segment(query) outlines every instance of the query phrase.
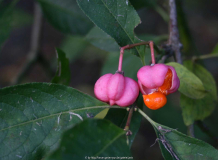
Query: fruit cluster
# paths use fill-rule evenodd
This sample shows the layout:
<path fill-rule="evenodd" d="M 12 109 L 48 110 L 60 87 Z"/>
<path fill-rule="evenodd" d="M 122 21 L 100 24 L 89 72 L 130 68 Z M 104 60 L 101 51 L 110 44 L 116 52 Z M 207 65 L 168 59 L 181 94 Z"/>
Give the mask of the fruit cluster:
<path fill-rule="evenodd" d="M 95 96 L 100 100 L 104 102 L 108 102 L 111 106 L 115 104 L 123 107 L 127 107 L 135 102 L 139 94 L 139 89 L 143 95 L 144 102 L 147 107 L 154 110 L 158 109 L 162 107 L 166 104 L 167 100 L 166 95 L 175 92 L 179 88 L 180 82 L 175 70 L 173 67 L 162 64 L 155 64 L 155 60 L 153 48 L 153 42 L 149 42 L 151 50 L 152 62 L 151 66 L 144 66 L 140 68 L 137 74 L 138 83 L 134 80 L 128 77 L 124 77 L 122 69 L 122 62 L 124 50 L 131 47 L 130 45 L 121 48 L 118 70 L 114 75 L 110 73 L 104 75 L 98 79 L 95 85 L 94 90 Z"/>

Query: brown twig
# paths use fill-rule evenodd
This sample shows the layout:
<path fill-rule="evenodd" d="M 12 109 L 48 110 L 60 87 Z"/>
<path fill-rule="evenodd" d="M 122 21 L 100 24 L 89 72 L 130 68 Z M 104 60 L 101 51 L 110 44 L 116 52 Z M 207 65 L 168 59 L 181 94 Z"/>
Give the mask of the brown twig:
<path fill-rule="evenodd" d="M 125 127 L 125 130 L 129 130 L 129 128 L 132 116 L 134 109 L 134 107 L 132 106 L 129 111 L 129 113 Z"/>
<path fill-rule="evenodd" d="M 37 60 L 38 53 L 40 42 L 41 35 L 42 21 L 42 14 L 41 9 L 38 3 L 35 3 L 34 10 L 34 19 L 32 31 L 31 38 L 30 50 L 28 54 L 28 56 L 26 62 L 14 79 L 12 80 L 11 84 L 14 85 L 20 83 L 20 82 L 25 75 Z"/>
<path fill-rule="evenodd" d="M 169 0 L 170 15 L 169 30 L 169 40 L 168 42 L 174 52 L 176 57 L 176 61 L 181 64 L 182 64 L 181 50 L 182 44 L 180 43 L 179 36 L 179 32 L 177 22 L 177 16 L 176 5 L 175 0 Z"/>
<path fill-rule="evenodd" d="M 144 42 L 132 44 L 127 45 L 120 48 L 120 55 L 119 60 L 118 71 L 116 72 L 121 73 L 122 73 L 122 65 L 124 50 L 133 48 L 137 46 L 144 45 L 149 45 L 151 50 L 151 52 L 152 64 L 156 64 L 155 63 L 154 48 L 157 52 L 160 52 L 159 48 L 155 45 L 153 41 L 147 41 L 149 42 Z"/>
<path fill-rule="evenodd" d="M 177 15 L 176 4 L 175 0 L 169 0 L 170 15 L 169 30 L 169 38 L 168 45 L 171 46 L 176 58 L 176 61 L 181 64 L 182 64 L 182 60 L 181 51 L 182 45 L 179 39 L 179 32 L 177 22 Z M 193 124 L 189 126 L 188 127 L 188 135 L 194 137 L 194 124 Z"/>

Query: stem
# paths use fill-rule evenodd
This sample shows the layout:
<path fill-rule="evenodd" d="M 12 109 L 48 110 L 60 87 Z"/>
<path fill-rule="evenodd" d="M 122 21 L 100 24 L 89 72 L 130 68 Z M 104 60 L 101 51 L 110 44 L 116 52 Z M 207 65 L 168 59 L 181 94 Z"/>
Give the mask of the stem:
<path fill-rule="evenodd" d="M 122 64 L 124 51 L 124 47 L 123 46 L 120 50 L 120 54 L 118 68 L 118 72 L 122 72 Z"/>
<path fill-rule="evenodd" d="M 120 49 L 120 54 L 118 68 L 118 72 L 122 72 L 122 65 L 124 50 L 126 49 L 130 49 L 137 46 L 144 45 L 149 45 L 151 50 L 152 64 L 155 64 L 155 62 L 154 49 L 157 50 L 158 53 L 160 53 L 160 51 L 156 45 L 151 41 L 147 42 L 143 42 L 134 44 L 130 44 L 122 47 Z"/>
<path fill-rule="evenodd" d="M 35 3 L 34 10 L 34 20 L 33 24 L 31 41 L 30 48 L 26 62 L 19 72 L 17 76 L 11 81 L 12 85 L 14 85 L 20 82 L 24 76 L 29 70 L 30 68 L 36 61 L 38 53 L 40 39 L 41 37 L 42 17 L 42 14 L 41 9 L 38 3 Z"/>
<path fill-rule="evenodd" d="M 182 44 L 180 42 L 179 37 L 179 33 L 177 23 L 177 16 L 176 5 L 175 0 L 169 0 L 170 14 L 170 24 L 169 22 L 170 30 L 170 34 L 168 43 L 172 46 L 172 50 L 174 51 L 176 57 L 176 61 L 181 64 L 182 64 L 181 50 Z"/>
<path fill-rule="evenodd" d="M 175 54 L 176 61 L 181 64 L 182 64 L 181 50 L 182 44 L 180 42 L 179 38 L 179 34 L 177 22 L 177 15 L 176 4 L 175 0 L 169 0 L 170 14 L 170 25 L 169 23 L 170 29 L 169 44 L 172 48 L 172 49 Z M 194 126 L 193 124 L 189 126 L 188 127 L 188 135 L 189 135 L 193 137 L 194 137 Z"/>
<path fill-rule="evenodd" d="M 154 46 L 152 41 L 150 41 L 149 44 L 151 52 L 152 65 L 156 64 L 155 63 L 154 49 Z"/>
<path fill-rule="evenodd" d="M 188 129 L 187 133 L 189 136 L 194 138 L 195 137 L 194 134 L 194 124 L 190 125 L 187 127 Z"/>
<path fill-rule="evenodd" d="M 148 116 L 139 108 L 138 107 L 138 112 L 146 119 L 155 127 L 157 128 L 156 123 Z"/>
<path fill-rule="evenodd" d="M 133 114 L 134 108 L 134 107 L 133 105 L 130 109 L 129 113 L 126 124 L 124 130 L 128 131 L 130 127 L 129 128 L 131 120 Z"/>
<path fill-rule="evenodd" d="M 194 61 L 200 59 L 205 59 L 209 58 L 218 57 L 218 53 L 212 53 L 214 54 L 209 54 L 198 56 L 193 56 L 192 59 Z"/>

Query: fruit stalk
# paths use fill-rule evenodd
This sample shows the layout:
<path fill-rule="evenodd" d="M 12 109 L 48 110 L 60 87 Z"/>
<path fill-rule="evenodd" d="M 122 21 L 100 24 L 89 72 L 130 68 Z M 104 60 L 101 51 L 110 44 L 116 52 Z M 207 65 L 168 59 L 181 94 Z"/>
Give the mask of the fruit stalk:
<path fill-rule="evenodd" d="M 153 41 L 149 41 L 147 42 L 143 42 L 134 44 L 130 44 L 122 47 L 120 49 L 120 54 L 118 68 L 118 72 L 122 72 L 122 65 L 124 50 L 126 49 L 130 49 L 137 46 L 144 45 L 149 45 L 151 50 L 152 64 L 155 64 L 154 48 L 154 44 Z"/>

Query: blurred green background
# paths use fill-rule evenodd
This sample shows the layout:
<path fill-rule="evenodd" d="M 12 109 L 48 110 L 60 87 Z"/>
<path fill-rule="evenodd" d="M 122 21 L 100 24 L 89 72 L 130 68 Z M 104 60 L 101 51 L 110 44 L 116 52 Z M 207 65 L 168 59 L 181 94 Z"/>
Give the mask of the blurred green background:
<path fill-rule="evenodd" d="M 93 92 L 93 88 L 96 81 L 102 74 L 110 72 L 114 73 L 117 69 L 118 61 L 119 47 L 111 39 L 101 35 L 95 31 L 89 32 L 90 28 L 95 25 L 89 23 L 90 26 L 83 26 L 85 31 L 89 35 L 75 31 L 75 33 L 64 33 L 57 29 L 53 23 L 49 23 L 47 19 L 43 17 L 40 43 L 40 53 L 44 59 L 38 60 L 29 70 L 22 79 L 20 83 L 35 82 L 50 82 L 55 74 L 57 61 L 55 50 L 56 46 L 66 52 L 66 56 L 70 59 L 71 76 L 70 86 L 90 95 L 94 96 Z M 19 0 L 9 18 L 0 17 L 0 24 L 7 26 L 0 33 L 1 38 L 6 34 L 7 28 L 11 27 L 11 34 L 3 44 L 0 51 L 0 88 L 10 86 L 13 80 L 26 62 L 30 48 L 31 34 L 32 26 L 34 18 L 34 0 Z M 181 39 L 184 45 L 183 54 L 188 58 L 194 55 L 208 54 L 212 52 L 218 41 L 218 0 L 178 0 L 179 6 L 184 12 L 183 18 L 179 16 Z M 142 39 L 147 40 L 154 40 L 158 45 L 166 42 L 168 33 L 167 12 L 168 1 L 148 1 L 132 0 L 132 3 L 137 10 L 142 22 L 135 30 L 136 34 Z M 153 112 L 145 107 L 145 112 L 155 121 L 169 127 L 177 129 L 181 132 L 186 133 L 187 129 L 183 122 L 179 101 L 180 94 L 178 92 L 168 96 L 168 101 L 166 106 L 159 110 Z M 152 126 L 144 119 L 132 149 L 134 157 L 138 160 L 146 159 L 151 160 L 163 160 L 158 144 L 150 147 L 155 142 L 156 136 Z M 142 65 L 138 58 L 126 52 L 124 56 L 124 61 L 123 66 L 126 76 L 136 79 L 136 72 Z M 210 58 L 200 62 L 211 72 L 218 83 L 218 58 Z M 218 109 L 215 109 L 214 113 L 204 121 L 208 128 L 218 137 L 218 129 L 217 125 L 218 121 Z M 213 140 L 205 134 L 195 125 L 195 134 L 196 138 L 203 140 L 218 148 L 218 142 Z M 3 0 L 0 4 L 0 12 L 13 1 L 10 0 Z M 146 62 L 150 62 L 150 57 L 148 53 Z M 96 48 L 100 44 L 101 48 Z"/>

